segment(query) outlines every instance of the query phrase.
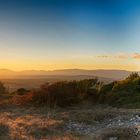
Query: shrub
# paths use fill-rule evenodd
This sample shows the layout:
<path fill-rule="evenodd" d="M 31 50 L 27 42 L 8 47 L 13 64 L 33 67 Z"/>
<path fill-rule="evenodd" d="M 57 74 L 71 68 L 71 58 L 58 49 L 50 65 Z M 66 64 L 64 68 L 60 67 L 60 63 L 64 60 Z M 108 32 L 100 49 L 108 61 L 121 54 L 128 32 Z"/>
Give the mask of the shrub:
<path fill-rule="evenodd" d="M 6 93 L 6 89 L 3 83 L 1 81 L 0 84 L 0 94 L 5 94 Z"/>
<path fill-rule="evenodd" d="M 39 90 L 30 92 L 25 94 L 26 95 L 22 94 L 12 97 L 14 98 L 12 99 L 15 104 L 23 104 L 31 102 L 36 105 L 42 106 L 43 105 L 51 107 L 59 106 L 62 107 L 74 105 L 83 103 L 83 101 L 86 101 L 91 102 L 95 104 L 108 104 L 114 106 L 121 107 L 125 107 L 129 106 L 134 107 L 140 107 L 140 78 L 138 74 L 137 73 L 133 73 L 125 79 L 120 81 L 115 81 L 105 85 L 101 82 L 99 82 L 97 78 L 93 79 L 88 79 L 77 81 L 64 81 L 52 83 L 53 84 L 46 83 L 41 86 Z M 19 94 L 20 92 L 23 93 L 28 91 L 22 88 L 18 90 Z"/>
<path fill-rule="evenodd" d="M 19 95 L 23 95 L 29 92 L 30 91 L 24 88 L 20 88 L 15 92 Z"/>
<path fill-rule="evenodd" d="M 17 95 L 13 96 L 12 101 L 13 104 L 18 105 L 23 105 L 31 103 L 33 100 L 34 93 L 32 92 L 30 92 L 25 95 Z"/>
<path fill-rule="evenodd" d="M 130 107 L 130 105 L 135 107 L 135 105 L 140 107 L 140 102 L 139 104 L 140 98 L 140 78 L 138 74 L 137 73 L 133 73 L 125 79 L 120 81 L 113 82 L 109 84 L 104 85 L 101 89 L 99 94 L 99 98 L 98 99 L 99 103 L 106 103 L 115 106 L 119 107 L 123 107 L 129 105 Z"/>
<path fill-rule="evenodd" d="M 75 81 L 65 82 L 67 81 L 61 82 L 57 82 L 52 84 L 48 84 L 48 83 L 41 86 L 40 90 L 34 94 L 34 99 L 33 99 L 36 104 L 42 105 L 46 105 L 51 107 L 56 105 L 57 106 L 63 107 L 65 106 L 69 106 L 80 103 L 84 100 L 89 96 L 88 93 L 89 89 L 95 85 L 96 85 L 98 80 L 96 79 L 86 79 L 88 80 Z"/>

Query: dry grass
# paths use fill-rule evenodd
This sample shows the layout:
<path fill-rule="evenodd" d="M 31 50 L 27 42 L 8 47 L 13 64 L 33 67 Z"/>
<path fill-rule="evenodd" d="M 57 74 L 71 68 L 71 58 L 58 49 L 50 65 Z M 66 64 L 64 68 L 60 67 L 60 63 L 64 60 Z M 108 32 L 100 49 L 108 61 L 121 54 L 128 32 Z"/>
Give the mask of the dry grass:
<path fill-rule="evenodd" d="M 64 121 L 59 119 L 54 119 L 54 116 L 52 112 L 48 111 L 47 110 L 42 112 L 42 110 L 36 110 L 33 108 L 28 109 L 24 108 L 13 108 L 11 112 L 9 108 L 7 111 L 1 111 L 0 116 L 0 140 L 54 140 L 60 140 L 58 139 L 65 140 L 78 140 L 77 136 L 74 136 L 68 133 L 65 133 L 64 129 L 65 125 Z"/>
<path fill-rule="evenodd" d="M 8 140 L 9 138 L 9 127 L 3 123 L 0 123 L 0 139 L 3 139 L 4 140 L 4 139 Z"/>
<path fill-rule="evenodd" d="M 105 121 L 106 120 L 108 120 L 117 116 L 118 116 L 118 113 L 116 109 L 114 108 L 103 106 L 93 106 L 95 107 L 78 108 L 80 107 L 74 108 L 70 108 L 61 112 L 61 115 L 56 113 L 55 116 L 58 120 L 58 118 L 61 119 L 62 119 L 66 121 L 70 120 L 81 123 L 90 124 L 94 125 L 94 124 Z M 122 114 L 126 112 L 124 112 L 119 112 L 119 114 Z"/>
<path fill-rule="evenodd" d="M 118 130 L 109 130 L 102 134 L 102 137 L 94 138 L 88 135 L 84 135 L 74 132 L 70 132 L 66 131 L 66 123 L 71 120 L 71 121 L 79 123 L 89 124 L 93 126 L 93 127 L 98 123 L 96 122 L 101 123 L 107 120 L 115 117 L 119 114 L 122 114 L 126 112 L 124 111 L 119 111 L 115 109 L 107 107 L 103 107 L 83 108 L 74 108 L 60 109 L 58 108 L 54 110 L 46 108 L 40 108 L 40 109 L 29 107 L 10 107 L 12 108 L 2 109 L 0 111 L 0 140 L 95 140 L 107 140 L 111 136 L 119 136 L 123 135 L 125 139 L 127 136 L 128 138 L 128 136 L 133 133 L 127 133 L 127 128 L 126 131 L 117 129 Z M 120 140 L 124 140 L 124 139 L 120 139 Z"/>
<path fill-rule="evenodd" d="M 123 128 L 119 127 L 121 128 L 117 127 L 119 128 L 108 129 L 104 131 L 104 133 L 96 140 L 100 139 L 98 140 L 110 140 L 112 138 L 114 140 L 128 140 L 126 139 L 131 140 L 139 140 L 140 138 L 140 137 L 138 137 L 136 136 L 133 128 L 128 128 L 124 127 L 126 128 Z"/>

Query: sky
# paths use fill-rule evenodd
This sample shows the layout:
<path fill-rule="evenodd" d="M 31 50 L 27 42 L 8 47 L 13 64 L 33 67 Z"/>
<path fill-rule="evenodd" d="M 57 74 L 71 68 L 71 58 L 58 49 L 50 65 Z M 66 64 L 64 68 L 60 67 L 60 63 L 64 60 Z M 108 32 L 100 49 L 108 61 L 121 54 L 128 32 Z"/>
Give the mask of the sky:
<path fill-rule="evenodd" d="M 140 70 L 140 15 L 139 17 L 140 9 L 140 0 L 0 0 L 0 68 L 6 68 L 14 70 L 24 70 L 30 69 L 43 70 L 66 69 L 71 69 L 75 68 L 84 69 L 117 69 L 132 70 L 136 71 Z"/>

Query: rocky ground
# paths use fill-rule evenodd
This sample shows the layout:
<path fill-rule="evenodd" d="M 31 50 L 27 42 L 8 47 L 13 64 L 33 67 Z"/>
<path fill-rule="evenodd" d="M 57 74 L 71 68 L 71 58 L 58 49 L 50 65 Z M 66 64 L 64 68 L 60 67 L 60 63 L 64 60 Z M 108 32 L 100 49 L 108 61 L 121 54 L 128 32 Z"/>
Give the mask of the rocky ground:
<path fill-rule="evenodd" d="M 83 107 L 59 109 L 60 108 L 54 109 L 43 108 L 23 107 L 8 107 L 0 109 L 0 140 L 140 140 L 140 110 L 128 109 L 119 109 L 113 108 L 106 106 L 98 106 L 94 107 Z"/>

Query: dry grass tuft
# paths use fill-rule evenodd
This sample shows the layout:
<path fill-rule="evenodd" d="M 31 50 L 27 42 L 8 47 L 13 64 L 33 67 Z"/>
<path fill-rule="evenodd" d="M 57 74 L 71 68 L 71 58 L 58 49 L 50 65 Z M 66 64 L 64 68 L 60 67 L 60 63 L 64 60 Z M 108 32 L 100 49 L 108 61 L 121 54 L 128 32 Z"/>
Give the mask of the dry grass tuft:
<path fill-rule="evenodd" d="M 6 124 L 2 123 L 0 123 L 0 139 L 3 140 L 9 140 L 9 128 Z"/>
<path fill-rule="evenodd" d="M 109 129 L 105 130 L 103 134 L 101 136 L 99 140 L 101 139 L 102 140 L 111 140 L 109 139 L 114 140 L 128 140 L 126 139 L 133 140 L 139 140 L 140 138 L 140 137 L 138 137 L 135 135 L 134 128 L 129 128 L 123 127 L 125 128 L 119 128 Z"/>

